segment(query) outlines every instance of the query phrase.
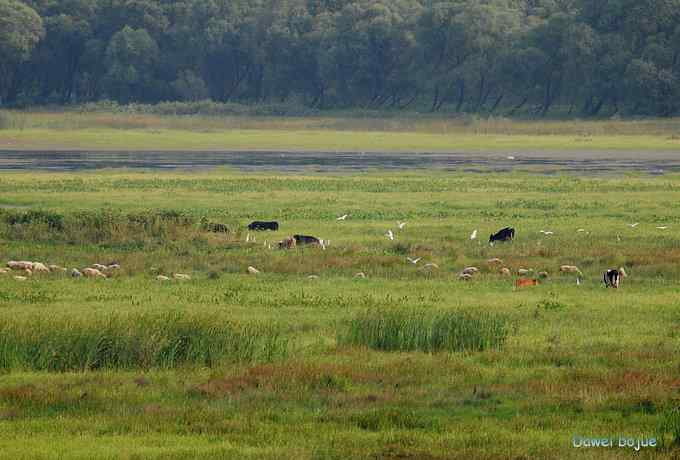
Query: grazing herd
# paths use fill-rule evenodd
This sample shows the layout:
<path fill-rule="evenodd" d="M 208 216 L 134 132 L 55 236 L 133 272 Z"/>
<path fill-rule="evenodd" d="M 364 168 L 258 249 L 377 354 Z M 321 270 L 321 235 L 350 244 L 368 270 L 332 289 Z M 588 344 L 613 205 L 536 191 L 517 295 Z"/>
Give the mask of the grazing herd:
<path fill-rule="evenodd" d="M 55 265 L 47 265 L 41 262 L 19 261 L 9 261 L 6 268 L 0 268 L 0 274 L 16 273 L 13 278 L 18 281 L 24 281 L 37 273 L 66 273 L 69 269 Z M 111 262 L 107 264 L 94 264 L 81 270 L 73 268 L 69 274 L 75 278 L 109 278 L 113 271 L 120 269 L 120 265 L 116 262 Z M 313 246 L 325 249 L 330 242 L 313 236 L 298 234 L 294 234 L 278 242 L 278 248 L 290 250 L 298 247 Z M 532 278 L 533 269 L 520 268 L 516 270 L 519 277 L 515 283 L 515 287 L 519 288 L 538 285 L 540 281 L 550 278 L 548 272 L 544 271 L 539 272 Z M 605 272 L 603 278 L 606 287 L 616 288 L 620 286 L 621 279 L 627 276 L 624 267 L 616 269 L 610 269 Z M 489 236 L 489 242 L 491 246 L 498 242 L 510 242 L 514 240 L 515 234 L 515 229 L 511 227 L 506 227 Z M 279 223 L 275 221 L 254 221 L 247 226 L 248 230 L 255 231 L 278 231 L 280 227 Z M 513 272 L 507 267 L 503 266 L 503 260 L 497 257 L 486 260 L 490 269 L 495 270 L 502 276 L 511 276 Z M 571 265 L 560 265 L 559 270 L 560 274 L 577 274 L 576 283 L 580 285 L 583 274 L 577 266 Z M 480 272 L 479 268 L 471 266 L 465 268 L 459 273 L 458 278 L 463 281 L 470 281 Z M 162 274 L 155 277 L 159 281 L 187 281 L 191 279 L 190 275 L 175 272 L 171 277 Z M 208 231 L 225 234 L 228 230 L 226 225 L 219 223 L 208 223 L 204 225 Z M 426 263 L 419 269 L 423 271 L 429 271 L 440 268 L 436 263 Z M 262 272 L 254 267 L 248 265 L 246 273 L 256 276 Z M 415 258 L 407 257 L 407 261 L 416 266 L 422 258 Z M 366 278 L 364 272 L 358 272 L 354 278 Z M 394 241 L 394 233 L 390 230 L 387 236 Z M 343 215 L 337 221 L 344 221 L 349 215 Z M 403 229 L 407 223 L 401 222 L 398 229 Z M 246 242 L 256 241 L 247 235 Z M 477 231 L 475 230 L 471 239 L 475 240 Z M 313 275 L 309 279 L 319 278 Z"/>

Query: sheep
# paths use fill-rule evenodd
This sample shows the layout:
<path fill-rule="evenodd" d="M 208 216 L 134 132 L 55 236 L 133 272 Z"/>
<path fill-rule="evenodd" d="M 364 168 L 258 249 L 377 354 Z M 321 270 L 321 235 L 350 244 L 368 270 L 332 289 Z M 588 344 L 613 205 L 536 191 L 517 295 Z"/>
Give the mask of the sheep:
<path fill-rule="evenodd" d="M 83 275 L 78 269 L 74 268 L 73 268 L 70 273 L 72 277 L 77 278 L 79 278 L 83 276 Z"/>
<path fill-rule="evenodd" d="M 359 272 L 355 274 L 354 277 L 357 278 L 365 279 L 366 277 L 365 273 L 361 272 Z"/>
<path fill-rule="evenodd" d="M 173 276 L 174 279 L 182 281 L 186 281 L 191 280 L 191 276 L 186 274 L 176 273 Z"/>
<path fill-rule="evenodd" d="M 462 274 L 474 275 L 478 273 L 479 271 L 480 270 L 476 267 L 466 267 L 462 272 Z"/>
<path fill-rule="evenodd" d="M 259 270 L 254 267 L 250 266 L 248 266 L 247 271 L 247 273 L 253 275 L 257 275 L 261 273 Z"/>
<path fill-rule="evenodd" d="M 67 269 L 63 267 L 56 265 L 53 264 L 48 266 L 49 270 L 55 272 L 59 272 L 57 271 L 66 272 L 67 270 Z"/>
<path fill-rule="evenodd" d="M 32 271 L 36 273 L 49 273 L 50 269 L 42 263 L 38 262 L 33 262 L 33 266 Z"/>
<path fill-rule="evenodd" d="M 560 272 L 563 273 L 576 273 L 582 276 L 583 275 L 579 268 L 577 266 L 571 265 L 561 265 L 560 268 Z"/>
<path fill-rule="evenodd" d="M 426 264 L 418 270 L 424 271 L 423 270 L 435 269 L 439 269 L 439 266 L 435 263 L 430 263 Z"/>
<path fill-rule="evenodd" d="M 487 260 L 487 264 L 491 265 L 502 264 L 503 262 L 503 260 L 499 258 L 493 258 Z"/>
<path fill-rule="evenodd" d="M 13 278 L 17 281 L 26 281 L 28 278 L 24 276 L 14 276 Z"/>
<path fill-rule="evenodd" d="M 533 269 L 529 269 L 519 268 L 518 271 L 519 276 L 528 276 L 532 271 L 533 273 Z"/>
<path fill-rule="evenodd" d="M 95 269 L 101 272 L 107 271 L 108 267 L 109 266 L 105 265 L 96 263 L 92 265 L 91 268 Z"/>
<path fill-rule="evenodd" d="M 116 270 L 121 268 L 120 264 L 116 263 L 110 263 L 112 264 L 108 264 L 106 268 L 108 270 Z"/>
<path fill-rule="evenodd" d="M 470 281 L 473 277 L 473 275 L 469 273 L 461 273 L 458 275 L 458 279 L 462 281 Z"/>
<path fill-rule="evenodd" d="M 172 279 L 168 277 L 163 275 L 159 275 L 155 278 L 159 281 L 165 282 L 170 280 Z"/>
<path fill-rule="evenodd" d="M 8 269 L 0 268 L 0 274 L 6 274 L 10 272 L 10 270 Z"/>
<path fill-rule="evenodd" d="M 319 278 L 319 276 L 315 275 L 309 275 L 307 278 L 307 279 L 312 280 L 318 280 Z"/>
<path fill-rule="evenodd" d="M 499 271 L 499 273 L 503 276 L 511 276 L 511 270 L 506 267 L 502 267 Z"/>
<path fill-rule="evenodd" d="M 10 261 L 7 263 L 7 267 L 13 270 L 23 270 L 28 269 L 32 270 L 33 268 L 33 263 L 28 261 Z"/>
<path fill-rule="evenodd" d="M 106 278 L 106 275 L 101 272 L 100 270 L 93 268 L 88 267 L 88 268 L 83 269 L 82 273 L 85 277 L 92 278 Z"/>

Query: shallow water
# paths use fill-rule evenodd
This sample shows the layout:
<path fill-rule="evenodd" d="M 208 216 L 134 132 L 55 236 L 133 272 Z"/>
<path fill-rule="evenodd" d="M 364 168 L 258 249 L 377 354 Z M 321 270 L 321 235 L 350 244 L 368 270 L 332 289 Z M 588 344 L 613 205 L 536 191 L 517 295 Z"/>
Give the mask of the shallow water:
<path fill-rule="evenodd" d="M 612 172 L 642 172 L 658 174 L 680 170 L 680 154 L 677 159 L 671 157 L 621 158 L 615 154 L 608 155 L 600 153 L 600 158 L 576 153 L 571 159 L 568 155 L 512 154 L 445 154 L 423 153 L 411 154 L 395 153 L 289 152 L 98 152 L 76 151 L 0 151 L 0 170 L 43 170 L 66 171 L 91 170 L 105 168 L 133 168 L 169 170 L 174 169 L 209 169 L 217 167 L 226 167 L 248 171 L 264 171 L 299 172 L 306 171 L 329 172 L 358 171 L 372 169 L 403 170 L 412 169 L 438 169 L 482 172 L 524 170 L 548 173 L 561 171 L 578 173 L 597 174 Z"/>

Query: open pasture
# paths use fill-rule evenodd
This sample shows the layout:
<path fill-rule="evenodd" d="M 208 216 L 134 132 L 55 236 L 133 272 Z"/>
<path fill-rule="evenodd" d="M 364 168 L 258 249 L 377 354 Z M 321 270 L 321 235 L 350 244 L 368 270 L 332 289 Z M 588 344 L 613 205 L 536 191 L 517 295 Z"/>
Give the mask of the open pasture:
<path fill-rule="evenodd" d="M 35 274 L 22 282 L 0 273 L 0 458 L 288 458 L 292 459 L 603 458 L 674 458 L 680 436 L 680 361 L 680 175 L 581 177 L 567 175 L 446 173 L 246 174 L 222 170 L 197 173 L 108 171 L 93 173 L 3 173 L 0 177 L 0 261 L 27 260 L 76 268 L 115 261 L 122 267 L 106 279 L 73 279 L 66 273 Z M 655 438 L 664 446 L 642 449 L 572 448 L 572 436 Z M 275 249 L 278 241 L 297 232 L 331 241 L 327 248 Z M 550 277 L 535 287 L 513 288 L 520 268 L 548 272 Z M 603 288 L 602 272 L 623 265 L 628 273 L 618 290 Z M 489 246 L 488 235 L 507 225 L 516 228 L 515 242 Z M 281 223 L 279 232 L 247 232 L 249 221 L 272 219 Z M 470 281 L 459 281 L 458 274 L 470 265 L 480 268 Z M 157 275 L 189 274 L 192 280 L 160 282 Z M 563 264 L 579 266 L 583 278 L 558 272 Z M 226 224 L 228 233 L 208 232 L 209 222 Z M 511 277 L 499 275 L 500 266 L 511 269 Z M 247 266 L 257 267 L 259 275 L 246 274 Z M 499 257 L 502 266 L 486 262 Z"/>

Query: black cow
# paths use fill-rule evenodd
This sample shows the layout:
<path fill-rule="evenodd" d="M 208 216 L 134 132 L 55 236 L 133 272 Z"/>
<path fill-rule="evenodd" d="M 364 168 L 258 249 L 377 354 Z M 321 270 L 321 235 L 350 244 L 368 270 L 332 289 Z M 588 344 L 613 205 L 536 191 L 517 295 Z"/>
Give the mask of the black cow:
<path fill-rule="evenodd" d="M 306 245 L 313 244 L 321 246 L 323 245 L 321 240 L 315 237 L 311 236 L 302 235 L 297 234 L 292 236 L 295 240 L 297 245 Z"/>
<path fill-rule="evenodd" d="M 514 228 L 507 227 L 498 231 L 497 233 L 490 235 L 489 242 L 492 243 L 496 241 L 500 241 L 504 242 L 514 240 L 515 232 Z"/>
<path fill-rule="evenodd" d="M 610 269 L 605 272 L 603 277 L 604 281 L 606 287 L 618 288 L 620 283 L 621 274 L 618 270 L 614 269 Z"/>
<path fill-rule="evenodd" d="M 279 227 L 279 223 L 274 221 L 266 222 L 268 221 L 255 221 L 248 225 L 248 229 L 254 231 L 278 231 Z"/>

